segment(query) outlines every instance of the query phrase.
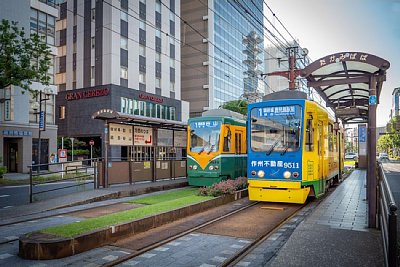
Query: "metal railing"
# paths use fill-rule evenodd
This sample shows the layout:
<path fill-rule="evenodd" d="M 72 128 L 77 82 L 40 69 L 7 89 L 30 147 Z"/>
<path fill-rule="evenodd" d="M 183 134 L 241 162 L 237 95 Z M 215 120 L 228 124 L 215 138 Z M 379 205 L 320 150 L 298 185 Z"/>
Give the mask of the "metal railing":
<path fill-rule="evenodd" d="M 379 178 L 378 185 L 378 216 L 379 224 L 381 231 L 382 235 L 385 258 L 385 262 L 386 266 L 393 267 L 398 266 L 398 259 L 397 236 L 397 206 L 395 202 L 392 194 L 385 174 L 381 163 L 379 161 L 378 166 L 378 174 Z"/>
<path fill-rule="evenodd" d="M 30 203 L 34 203 L 34 196 L 54 191 L 66 189 L 93 183 L 94 184 L 93 189 L 96 188 L 97 167 L 98 159 L 89 159 L 87 160 L 80 160 L 47 164 L 37 164 L 29 166 L 29 199 Z M 46 170 L 42 170 L 44 166 Z"/>

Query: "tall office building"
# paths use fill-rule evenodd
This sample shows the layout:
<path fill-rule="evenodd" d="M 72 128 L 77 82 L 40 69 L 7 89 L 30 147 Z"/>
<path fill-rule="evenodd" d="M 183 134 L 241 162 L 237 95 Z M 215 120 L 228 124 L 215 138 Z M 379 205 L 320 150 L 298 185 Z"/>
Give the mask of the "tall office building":
<path fill-rule="evenodd" d="M 264 38 L 263 19 L 263 1 L 259 0 L 253 1 L 236 1 L 216 0 L 206 1 L 190 0 L 181 2 L 182 26 L 181 30 L 182 72 L 182 98 L 190 103 L 190 116 L 199 116 L 204 110 L 217 108 L 225 102 L 238 99 L 246 93 L 256 93 L 265 94 L 264 82 L 260 80 L 260 75 L 264 69 L 262 62 L 263 58 L 263 42 Z"/>
<path fill-rule="evenodd" d="M 400 115 L 400 86 L 399 88 L 395 88 L 392 93 L 392 105 L 390 117 L 393 118 L 399 115 Z"/>
<path fill-rule="evenodd" d="M 127 114 L 167 120 L 184 121 L 188 119 L 189 104 L 181 99 L 180 83 L 181 77 L 180 59 L 181 55 L 180 40 L 180 1 L 174 0 L 163 1 L 157 0 L 106 0 L 102 1 L 88 0 L 67 0 L 60 3 L 60 17 L 57 23 L 57 35 L 59 53 L 56 66 L 56 82 L 59 86 L 59 94 L 57 98 L 57 121 L 60 136 L 77 137 L 84 141 L 94 140 L 98 147 L 100 143 L 100 137 L 103 131 L 103 125 L 100 121 L 91 119 L 91 115 L 101 109 L 108 109 Z"/>
<path fill-rule="evenodd" d="M 17 21 L 19 27 L 25 28 L 25 36 L 29 36 L 30 33 L 37 33 L 47 44 L 50 48 L 52 56 L 49 72 L 50 80 L 51 85 L 47 86 L 37 82 L 32 83 L 31 88 L 33 91 L 42 92 L 35 97 L 30 93 L 19 87 L 11 86 L 8 88 L 0 88 L 0 154 L 9 172 L 29 172 L 28 166 L 39 163 L 39 153 L 40 155 L 40 163 L 49 163 L 49 154 L 57 152 L 57 127 L 55 124 L 55 96 L 57 93 L 57 88 L 54 84 L 54 58 L 57 53 L 55 45 L 55 22 L 58 15 L 58 10 L 55 4 L 54 0 L 40 0 L 20 1 L 4 0 L 0 2 L 0 19 L 5 19 L 11 21 Z M 39 117 L 43 118 L 41 126 L 40 139 L 40 154 L 39 151 Z M 43 116 L 38 116 L 41 109 Z"/>

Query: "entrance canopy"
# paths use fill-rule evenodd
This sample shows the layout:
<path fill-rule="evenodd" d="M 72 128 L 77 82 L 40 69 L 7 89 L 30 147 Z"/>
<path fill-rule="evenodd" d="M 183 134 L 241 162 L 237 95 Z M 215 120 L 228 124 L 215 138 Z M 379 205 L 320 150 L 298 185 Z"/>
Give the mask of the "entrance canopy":
<path fill-rule="evenodd" d="M 389 62 L 374 55 L 360 52 L 343 52 L 326 56 L 315 61 L 306 67 L 301 72 L 301 76 L 308 80 L 308 86 L 314 88 L 326 102 L 327 107 L 331 107 L 335 112 L 337 117 L 342 120 L 344 124 L 353 123 L 364 123 L 368 121 L 368 110 L 369 104 L 375 105 L 378 104 L 383 82 L 386 80 L 386 71 L 390 66 Z M 372 96 L 370 91 L 375 89 Z"/>

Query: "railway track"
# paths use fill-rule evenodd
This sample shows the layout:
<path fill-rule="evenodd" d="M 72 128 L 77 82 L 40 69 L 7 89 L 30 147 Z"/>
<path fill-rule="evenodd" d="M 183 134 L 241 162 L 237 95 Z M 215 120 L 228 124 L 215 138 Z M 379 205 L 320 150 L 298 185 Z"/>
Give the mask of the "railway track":
<path fill-rule="evenodd" d="M 199 233 L 208 235 L 242 239 L 247 241 L 244 246 L 218 265 L 219 266 L 232 266 L 236 264 L 286 222 L 292 218 L 305 205 L 287 204 L 250 202 L 240 208 L 208 221 L 201 223 L 196 226 L 144 247 L 140 248 L 129 254 L 107 263 L 102 266 L 114 266 L 122 264 L 144 255 L 173 241 L 184 237 L 193 233 Z M 153 238 L 157 238 L 156 233 Z M 128 246 L 123 247 L 128 249 Z"/>

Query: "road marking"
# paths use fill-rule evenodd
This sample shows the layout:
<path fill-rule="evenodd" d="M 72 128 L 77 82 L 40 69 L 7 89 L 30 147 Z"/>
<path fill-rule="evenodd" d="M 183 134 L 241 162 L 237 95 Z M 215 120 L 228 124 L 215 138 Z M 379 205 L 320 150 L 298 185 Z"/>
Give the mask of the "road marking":
<path fill-rule="evenodd" d="M 0 254 L 0 260 L 1 260 L 14 256 L 14 255 L 7 253 L 3 254 Z"/>
<path fill-rule="evenodd" d="M 19 238 L 16 236 L 8 236 L 3 238 L 7 239 L 5 240 L 16 240 Z"/>
<path fill-rule="evenodd" d="M 0 195 L 0 198 L 9 197 L 11 195 Z"/>
<path fill-rule="evenodd" d="M 6 207 L 2 207 L 5 209 L 13 207 L 14 206 L 4 206 Z"/>

